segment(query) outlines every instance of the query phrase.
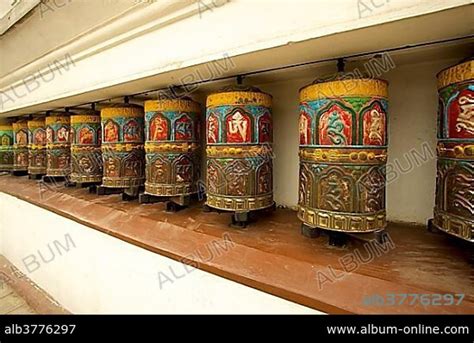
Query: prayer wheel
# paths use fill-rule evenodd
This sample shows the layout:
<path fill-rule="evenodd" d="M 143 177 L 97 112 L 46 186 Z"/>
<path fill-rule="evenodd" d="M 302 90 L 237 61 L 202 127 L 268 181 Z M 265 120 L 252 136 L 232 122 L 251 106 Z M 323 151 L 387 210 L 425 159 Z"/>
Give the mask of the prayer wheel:
<path fill-rule="evenodd" d="M 474 62 L 472 58 L 464 62 L 444 70 L 437 75 L 439 100 L 438 115 L 438 133 L 436 194 L 433 223 L 438 229 L 463 239 L 474 242 L 474 71 Z"/>
<path fill-rule="evenodd" d="M 235 86 L 226 88 L 214 94 L 208 95 L 206 116 L 207 162 L 207 205 L 214 209 L 238 212 L 248 212 L 273 206 L 272 153 L 272 114 L 271 110 L 272 100 L 271 95 L 265 93 L 254 87 Z"/>
<path fill-rule="evenodd" d="M 200 153 L 199 148 L 200 126 L 200 105 L 190 99 L 184 98 L 182 99 L 150 100 L 145 102 L 145 123 L 146 141 L 145 145 L 146 155 L 146 172 L 145 193 L 154 196 L 186 196 L 197 192 L 197 185 L 200 174 Z"/>
<path fill-rule="evenodd" d="M 102 143 L 103 173 L 102 186 L 110 188 L 128 188 L 141 186 L 144 182 L 145 167 L 144 156 L 144 114 L 143 107 L 137 105 L 125 103 L 101 109 Z"/>
<path fill-rule="evenodd" d="M 11 171 L 13 167 L 13 161 L 14 157 L 13 152 L 13 128 L 11 124 L 0 124 L 0 171 Z"/>
<path fill-rule="evenodd" d="M 71 116 L 71 165 L 72 169 L 70 177 L 70 182 L 81 183 L 100 183 L 102 180 L 102 165 L 103 167 L 101 152 L 101 122 L 100 113 L 95 111 L 90 111 L 89 113 L 79 114 Z"/>
<path fill-rule="evenodd" d="M 14 141 L 13 152 L 14 156 L 13 167 L 13 171 L 26 172 L 28 169 L 29 162 L 28 161 L 28 126 L 26 120 L 20 120 L 12 124 L 14 136 Z"/>
<path fill-rule="evenodd" d="M 47 157 L 47 166 L 46 175 L 52 177 L 65 177 L 69 176 L 71 168 L 70 167 L 70 116 L 66 113 L 61 113 L 59 114 L 53 114 L 45 118 L 46 130 L 46 135 L 47 147 L 46 151 Z"/>
<path fill-rule="evenodd" d="M 39 175 L 46 174 L 46 139 L 45 118 L 35 118 L 27 122 L 29 139 L 29 147 L 28 145 L 29 158 L 28 173 L 34 175 Z"/>
<path fill-rule="evenodd" d="M 316 81 L 300 90 L 299 138 L 300 142 L 299 196 L 298 217 L 307 227 L 350 233 L 370 232 L 385 228 L 386 224 L 385 201 L 385 176 L 384 169 L 387 157 L 387 101 L 388 85 L 385 81 L 366 78 L 329 81 Z"/>

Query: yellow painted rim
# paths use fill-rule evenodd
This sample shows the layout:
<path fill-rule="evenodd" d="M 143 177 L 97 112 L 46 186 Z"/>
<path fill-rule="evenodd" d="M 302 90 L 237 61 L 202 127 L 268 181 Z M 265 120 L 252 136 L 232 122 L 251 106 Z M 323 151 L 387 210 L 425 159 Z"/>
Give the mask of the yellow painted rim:
<path fill-rule="evenodd" d="M 324 82 L 308 85 L 300 90 L 300 102 L 309 101 L 326 98 L 345 97 L 377 97 L 388 98 L 388 81 L 377 79 L 347 79 L 345 80 L 340 80 Z"/>
<path fill-rule="evenodd" d="M 474 60 L 470 60 L 448 68 L 443 70 L 437 74 L 438 85 L 438 90 L 452 84 L 474 79 L 474 74 L 473 70 L 474 66 Z"/>
<path fill-rule="evenodd" d="M 230 92 L 224 92 L 212 94 L 207 97 L 206 106 L 210 107 L 226 105 L 252 105 L 268 107 L 272 107 L 272 96 L 268 94 L 262 92 L 240 91 L 234 91 Z"/>
<path fill-rule="evenodd" d="M 145 101 L 144 106 L 145 112 L 171 111 L 197 112 L 200 112 L 200 104 L 192 100 L 180 99 L 167 99 L 165 100 L 149 100 Z"/>

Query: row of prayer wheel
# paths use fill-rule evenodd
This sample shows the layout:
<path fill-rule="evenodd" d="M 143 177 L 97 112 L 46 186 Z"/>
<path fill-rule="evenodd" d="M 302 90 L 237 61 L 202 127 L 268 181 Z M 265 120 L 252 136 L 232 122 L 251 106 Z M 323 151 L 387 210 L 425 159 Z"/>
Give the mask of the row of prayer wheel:
<path fill-rule="evenodd" d="M 156 196 L 182 196 L 197 193 L 200 176 L 200 105 L 189 98 L 146 101 L 143 107 L 126 103 L 79 115 L 55 115 L 26 122 L 20 121 L 11 126 L 0 126 L 0 169 L 27 170 L 31 173 L 45 173 L 50 176 L 71 175 L 72 182 L 102 182 L 103 187 L 120 188 L 145 186 L 145 194 Z M 307 227 L 354 233 L 374 232 L 386 227 L 385 195 L 385 167 L 387 159 L 388 85 L 386 81 L 368 78 L 352 79 L 318 80 L 300 90 L 299 131 L 300 155 L 298 217 Z M 273 207 L 272 152 L 272 97 L 256 88 L 238 85 L 209 95 L 206 104 L 207 205 L 215 209 L 242 213 Z M 439 72 L 438 154 L 436 200 L 433 223 L 437 228 L 467 240 L 473 241 L 474 217 L 474 98 L 473 59 Z"/>

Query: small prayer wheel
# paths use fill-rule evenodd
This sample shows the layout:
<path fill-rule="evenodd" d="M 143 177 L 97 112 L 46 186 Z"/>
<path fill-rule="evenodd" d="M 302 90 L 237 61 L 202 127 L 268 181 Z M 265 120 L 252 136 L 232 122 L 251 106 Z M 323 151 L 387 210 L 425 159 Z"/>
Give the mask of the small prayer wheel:
<path fill-rule="evenodd" d="M 71 165 L 72 169 L 70 177 L 70 182 L 81 183 L 101 183 L 103 175 L 102 172 L 101 135 L 101 123 L 100 112 L 92 111 L 82 114 L 71 115 Z"/>
<path fill-rule="evenodd" d="M 199 139 L 200 135 L 200 107 L 198 103 L 190 99 L 181 99 L 151 100 L 145 102 L 145 125 L 146 141 L 145 145 L 146 155 L 146 172 L 145 193 L 155 196 L 186 196 L 197 192 L 197 183 L 199 179 L 200 169 Z"/>
<path fill-rule="evenodd" d="M 464 62 L 444 70 L 437 75 L 439 100 L 438 113 L 438 127 L 437 170 L 436 193 L 433 224 L 439 229 L 450 234 L 468 241 L 474 242 L 474 61 L 472 58 Z"/>
<path fill-rule="evenodd" d="M 14 157 L 13 150 L 13 141 L 14 143 L 13 134 L 13 128 L 11 124 L 0 124 L 0 171 L 11 171 L 13 167 L 13 161 Z"/>
<path fill-rule="evenodd" d="M 39 118 L 35 118 L 27 122 L 29 139 L 29 147 L 28 145 L 29 158 L 28 173 L 34 175 L 41 175 L 46 174 L 46 159 L 46 139 L 45 118 L 41 117 Z"/>
<path fill-rule="evenodd" d="M 65 177 L 69 176 L 71 170 L 70 165 L 70 116 L 66 113 L 61 113 L 59 114 L 53 114 L 45 118 L 46 130 L 46 135 L 47 147 L 46 151 L 47 155 L 47 166 L 46 175 L 52 177 Z"/>
<path fill-rule="evenodd" d="M 12 124 L 13 129 L 14 133 L 14 143 L 13 150 L 14 156 L 13 167 L 13 171 L 18 171 L 27 172 L 29 163 L 28 160 L 28 126 L 26 120 L 20 120 Z"/>
<path fill-rule="evenodd" d="M 136 105 L 127 103 L 108 107 L 101 110 L 102 142 L 103 173 L 102 186 L 110 188 L 125 188 L 138 187 L 144 184 L 145 176 L 144 145 L 144 114 L 143 107 Z"/>
<path fill-rule="evenodd" d="M 214 94 L 209 95 L 207 99 L 206 128 L 207 150 L 207 205 L 212 208 L 237 212 L 248 212 L 268 208 L 274 205 L 273 197 L 272 166 L 272 97 L 257 88 L 238 85 L 226 88 Z"/>
<path fill-rule="evenodd" d="M 384 169 L 387 157 L 387 129 L 388 85 L 386 81 L 367 78 L 317 81 L 300 90 L 299 134 L 300 148 L 299 195 L 298 217 L 308 228 L 354 233 L 372 232 L 386 228 L 385 196 L 386 183 Z"/>

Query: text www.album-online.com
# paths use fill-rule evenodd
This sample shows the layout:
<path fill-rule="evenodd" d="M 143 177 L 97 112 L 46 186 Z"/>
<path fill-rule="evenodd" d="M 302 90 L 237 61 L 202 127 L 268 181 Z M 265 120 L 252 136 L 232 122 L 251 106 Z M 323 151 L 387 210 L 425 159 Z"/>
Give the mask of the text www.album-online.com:
<path fill-rule="evenodd" d="M 425 335 L 429 334 L 440 335 L 469 335 L 470 331 L 468 326 L 448 326 L 441 327 L 434 325 L 433 326 L 420 324 L 419 325 L 403 326 L 395 326 L 391 325 L 389 326 L 369 324 L 368 325 L 356 326 L 327 326 L 327 333 L 330 335 L 376 335 L 374 334 L 385 335 L 393 334 L 400 335 Z"/>

